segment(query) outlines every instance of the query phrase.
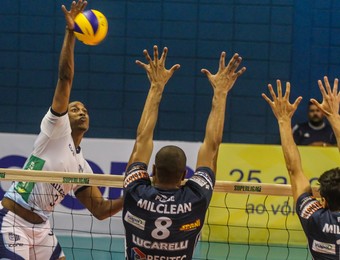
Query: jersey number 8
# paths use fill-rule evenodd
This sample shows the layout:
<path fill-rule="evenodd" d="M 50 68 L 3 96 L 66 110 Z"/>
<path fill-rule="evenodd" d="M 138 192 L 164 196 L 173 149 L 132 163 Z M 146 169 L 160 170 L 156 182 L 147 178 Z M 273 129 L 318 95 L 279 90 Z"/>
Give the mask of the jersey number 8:
<path fill-rule="evenodd" d="M 167 229 L 172 225 L 172 221 L 170 218 L 166 217 L 160 217 L 155 220 L 155 227 L 156 227 L 152 232 L 151 234 L 153 238 L 160 240 L 165 239 L 170 236 L 170 231 Z"/>

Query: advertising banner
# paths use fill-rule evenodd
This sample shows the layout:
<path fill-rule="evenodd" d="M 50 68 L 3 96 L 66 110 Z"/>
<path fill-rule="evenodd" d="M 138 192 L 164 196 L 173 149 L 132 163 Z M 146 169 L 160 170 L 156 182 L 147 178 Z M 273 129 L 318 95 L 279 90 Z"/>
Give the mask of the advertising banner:
<path fill-rule="evenodd" d="M 306 240 L 298 218 L 296 214 L 292 197 L 236 194 L 229 193 L 229 194 L 215 192 L 212 199 L 207 216 L 202 238 L 204 240 L 237 243 L 247 243 L 291 245 L 306 245 Z M 224 144 L 221 144 L 218 159 L 217 180 L 244 182 L 262 183 L 285 184 L 289 184 L 289 179 L 281 147 L 277 145 Z M 324 171 L 339 166 L 339 150 L 335 147 L 319 147 L 301 146 L 299 148 L 304 172 L 308 177 L 313 186 L 317 186 L 317 179 Z"/>

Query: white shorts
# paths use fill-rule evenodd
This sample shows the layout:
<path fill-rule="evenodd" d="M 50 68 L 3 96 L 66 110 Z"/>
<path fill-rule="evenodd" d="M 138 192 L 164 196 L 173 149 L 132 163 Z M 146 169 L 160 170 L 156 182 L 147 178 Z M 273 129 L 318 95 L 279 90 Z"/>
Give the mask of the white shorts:
<path fill-rule="evenodd" d="M 65 255 L 64 254 L 56 237 L 51 229 L 49 221 L 41 224 L 32 224 L 4 208 L 2 206 L 0 201 L 0 259 L 21 259 L 26 260 L 57 259 Z"/>

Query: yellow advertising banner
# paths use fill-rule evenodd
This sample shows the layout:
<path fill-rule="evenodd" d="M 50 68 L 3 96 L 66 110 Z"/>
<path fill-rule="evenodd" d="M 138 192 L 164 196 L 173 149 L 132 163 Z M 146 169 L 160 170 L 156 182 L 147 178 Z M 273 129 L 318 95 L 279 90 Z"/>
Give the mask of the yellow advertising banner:
<path fill-rule="evenodd" d="M 235 243 L 295 246 L 306 245 L 306 239 L 295 211 L 292 197 L 240 194 L 232 193 L 214 192 L 213 197 L 206 216 L 206 220 L 202 235 L 202 240 L 209 241 Z M 282 152 L 281 146 L 277 145 L 226 144 L 222 144 L 219 149 L 217 172 L 217 180 L 229 181 L 263 183 L 282 184 L 290 184 Z M 299 146 L 304 171 L 313 186 L 317 186 L 317 179 L 324 171 L 339 166 L 339 150 L 335 147 L 321 147 Z"/>

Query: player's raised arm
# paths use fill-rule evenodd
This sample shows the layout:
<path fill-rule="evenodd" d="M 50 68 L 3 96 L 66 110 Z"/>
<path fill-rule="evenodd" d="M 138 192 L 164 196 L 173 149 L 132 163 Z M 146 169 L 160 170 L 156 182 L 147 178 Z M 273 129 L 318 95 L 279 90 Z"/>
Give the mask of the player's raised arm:
<path fill-rule="evenodd" d="M 261 95 L 267 102 L 270 106 L 278 122 L 281 140 L 281 143 L 287 169 L 290 177 L 292 188 L 293 198 L 296 203 L 298 197 L 303 193 L 307 192 L 311 192 L 311 189 L 309 181 L 303 172 L 301 161 L 300 154 L 296 145 L 294 141 L 291 126 L 291 121 L 292 117 L 296 110 L 299 104 L 303 97 L 298 97 L 292 105 L 289 101 L 290 91 L 290 84 L 288 81 L 286 84 L 286 90 L 284 96 L 282 93 L 281 81 L 277 79 L 277 96 L 275 93 L 271 84 L 267 85 L 272 98 L 272 100 L 264 94 Z"/>
<path fill-rule="evenodd" d="M 324 113 L 332 127 L 334 133 L 336 138 L 339 151 L 340 151 L 340 118 L 339 113 L 340 93 L 338 90 L 338 81 L 337 77 L 334 81 L 333 88 L 332 90 L 327 77 L 325 75 L 324 80 L 324 85 L 320 79 L 318 82 L 319 88 L 323 98 L 321 105 L 317 100 L 313 99 L 309 100 L 320 109 Z"/>
<path fill-rule="evenodd" d="M 64 40 L 59 59 L 59 67 L 58 80 L 53 99 L 52 104 L 52 110 L 58 114 L 62 114 L 66 112 L 68 108 L 69 101 L 72 85 L 74 74 L 74 57 L 75 37 L 73 32 L 74 26 L 74 20 L 76 16 L 84 10 L 87 4 L 87 1 L 80 0 L 76 2 L 73 0 L 69 12 L 63 4 L 62 6 L 62 10 L 64 13 L 66 22 L 66 26 Z"/>
<path fill-rule="evenodd" d="M 180 66 L 179 64 L 174 65 L 169 70 L 165 68 L 165 63 L 168 49 L 165 47 L 160 58 L 158 56 L 158 47 L 154 45 L 153 49 L 154 55 L 154 59 L 152 60 L 147 50 L 142 51 L 144 54 L 148 63 L 148 65 L 138 60 L 135 62 L 145 70 L 150 82 L 150 88 L 148 94 L 141 117 L 137 130 L 136 138 L 133 150 L 128 163 L 127 167 L 134 162 L 142 162 L 148 165 L 153 149 L 153 135 L 158 116 L 159 105 L 161 101 L 162 95 L 166 84 L 173 74 Z"/>
<path fill-rule="evenodd" d="M 205 135 L 203 143 L 200 148 L 198 154 L 196 167 L 205 166 L 211 168 L 215 173 L 216 171 L 217 158 L 219 146 L 222 141 L 222 139 L 224 124 L 227 94 L 228 95 L 238 77 L 242 75 L 246 68 L 244 67 L 237 71 L 242 59 L 238 54 L 234 54 L 234 55 L 226 66 L 225 61 L 226 53 L 222 52 L 220 57 L 218 73 L 212 74 L 206 69 L 201 70 L 207 77 L 213 88 L 213 97 L 211 110 L 207 121 Z"/>

